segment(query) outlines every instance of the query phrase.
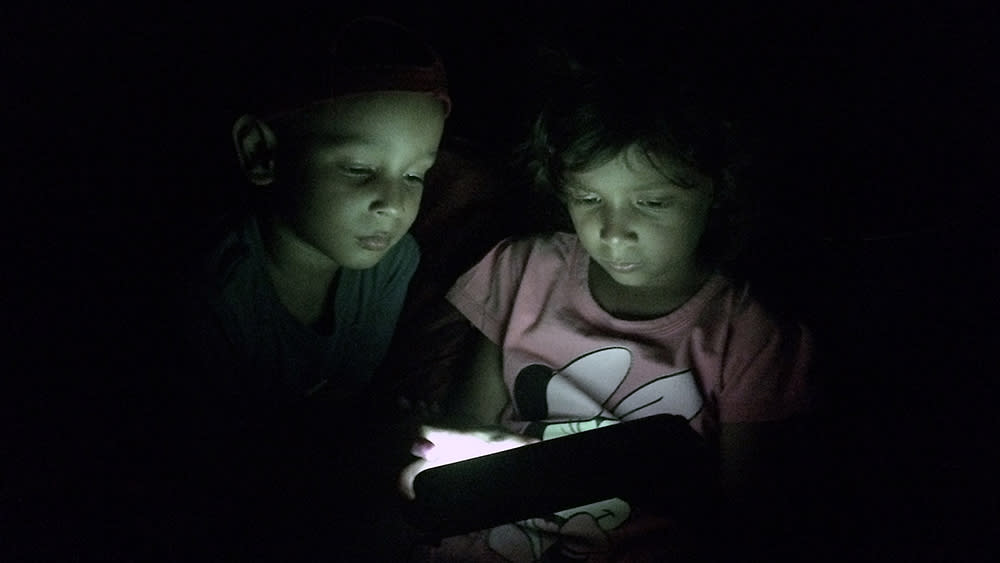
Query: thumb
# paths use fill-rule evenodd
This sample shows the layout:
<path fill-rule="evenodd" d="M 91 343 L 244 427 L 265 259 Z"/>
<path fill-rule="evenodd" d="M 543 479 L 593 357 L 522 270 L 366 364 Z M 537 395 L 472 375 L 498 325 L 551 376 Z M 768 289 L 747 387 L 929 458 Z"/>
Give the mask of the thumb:
<path fill-rule="evenodd" d="M 414 488 L 414 482 L 417 474 L 428 466 L 429 462 L 424 459 L 420 459 L 410 464 L 403 469 L 400 475 L 398 483 L 400 492 L 409 500 L 414 500 L 416 495 Z"/>

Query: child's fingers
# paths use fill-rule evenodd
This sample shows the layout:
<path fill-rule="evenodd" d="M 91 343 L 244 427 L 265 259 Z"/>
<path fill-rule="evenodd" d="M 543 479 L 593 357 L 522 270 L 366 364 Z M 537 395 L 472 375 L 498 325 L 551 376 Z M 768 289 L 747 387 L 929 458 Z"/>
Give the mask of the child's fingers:
<path fill-rule="evenodd" d="M 417 437 L 411 447 L 410 452 L 415 456 L 426 459 L 430 452 L 434 446 L 432 442 L 422 437 Z"/>
<path fill-rule="evenodd" d="M 514 434 L 479 431 L 464 431 L 426 425 L 422 425 L 419 434 L 411 448 L 411 453 L 420 458 L 404 468 L 399 477 L 399 489 L 410 500 L 415 499 L 414 481 L 418 473 L 426 469 L 506 450 L 537 442 L 535 438 Z"/>
<path fill-rule="evenodd" d="M 400 492 L 402 492 L 407 499 L 411 500 L 415 499 L 414 481 L 418 473 L 424 469 L 430 463 L 422 459 L 414 462 L 405 467 L 400 474 L 398 483 Z"/>
<path fill-rule="evenodd" d="M 411 450 L 413 454 L 432 462 L 436 465 L 455 462 L 510 449 L 535 442 L 534 438 L 503 432 L 475 430 L 471 431 L 456 430 L 425 425 L 421 428 L 420 437 Z"/>
<path fill-rule="evenodd" d="M 420 436 L 432 442 L 437 438 L 439 440 L 459 434 L 461 432 L 451 429 L 430 425 L 422 425 L 420 429 Z"/>

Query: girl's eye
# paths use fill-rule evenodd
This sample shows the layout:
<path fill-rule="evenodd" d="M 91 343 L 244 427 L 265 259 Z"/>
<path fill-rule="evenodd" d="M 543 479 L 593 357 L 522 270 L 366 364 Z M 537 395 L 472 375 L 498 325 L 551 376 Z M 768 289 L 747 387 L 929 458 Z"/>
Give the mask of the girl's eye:
<path fill-rule="evenodd" d="M 652 209 L 660 209 L 668 207 L 670 203 L 668 200 L 639 200 L 637 203 L 638 205 Z"/>
<path fill-rule="evenodd" d="M 423 177 L 416 175 L 410 174 L 403 177 L 409 183 L 415 185 L 423 186 L 425 181 Z"/>
<path fill-rule="evenodd" d="M 650 209 L 665 209 L 673 204 L 673 198 L 667 197 L 656 197 L 658 198 L 641 199 L 636 201 L 636 205 Z"/>
<path fill-rule="evenodd" d="M 579 205 L 592 205 L 600 203 L 600 197 L 594 194 L 583 192 L 569 192 L 567 195 L 570 202 Z"/>

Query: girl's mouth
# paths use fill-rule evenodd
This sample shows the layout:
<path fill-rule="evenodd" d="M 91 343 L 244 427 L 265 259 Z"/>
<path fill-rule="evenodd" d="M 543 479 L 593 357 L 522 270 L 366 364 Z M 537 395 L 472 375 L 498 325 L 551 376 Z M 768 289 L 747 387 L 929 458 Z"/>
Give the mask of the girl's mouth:
<path fill-rule="evenodd" d="M 619 273 L 629 273 L 634 271 L 640 267 L 641 263 L 639 262 L 606 262 L 606 267 L 610 270 Z"/>

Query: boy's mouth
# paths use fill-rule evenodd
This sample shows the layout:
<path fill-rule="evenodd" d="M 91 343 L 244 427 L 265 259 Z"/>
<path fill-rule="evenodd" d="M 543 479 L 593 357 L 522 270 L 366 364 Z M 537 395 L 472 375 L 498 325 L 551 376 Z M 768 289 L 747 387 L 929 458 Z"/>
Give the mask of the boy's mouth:
<path fill-rule="evenodd" d="M 358 245 L 365 249 L 372 251 L 383 251 L 387 249 L 392 242 L 392 237 L 387 233 L 378 233 L 374 235 L 357 237 Z"/>

